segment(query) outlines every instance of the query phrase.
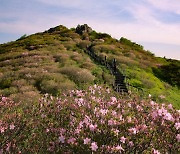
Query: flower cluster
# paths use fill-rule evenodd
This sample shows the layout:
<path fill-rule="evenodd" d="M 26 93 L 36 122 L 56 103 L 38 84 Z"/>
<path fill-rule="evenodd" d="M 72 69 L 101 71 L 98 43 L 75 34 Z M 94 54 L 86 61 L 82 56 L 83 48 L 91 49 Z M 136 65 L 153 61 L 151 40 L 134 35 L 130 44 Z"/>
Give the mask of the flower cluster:
<path fill-rule="evenodd" d="M 117 96 L 116 94 L 106 90 L 99 86 L 96 85 L 91 87 L 86 91 L 78 90 L 74 90 L 57 98 L 47 95 L 46 95 L 37 103 L 32 104 L 28 106 L 20 104 L 17 106 L 12 106 L 10 112 L 5 111 L 0 113 L 12 115 L 8 120 L 4 118 L 0 121 L 0 134 L 4 137 L 0 137 L 0 142 L 3 143 L 0 148 L 4 152 L 8 151 L 27 152 L 38 153 L 36 152 L 46 153 L 50 152 L 65 153 L 117 153 L 152 153 L 156 154 L 163 153 L 179 153 L 180 131 L 180 112 L 174 109 L 172 105 L 158 104 L 149 99 L 143 100 L 135 96 L 127 97 L 129 96 Z M 16 120 L 15 117 L 19 117 Z"/>

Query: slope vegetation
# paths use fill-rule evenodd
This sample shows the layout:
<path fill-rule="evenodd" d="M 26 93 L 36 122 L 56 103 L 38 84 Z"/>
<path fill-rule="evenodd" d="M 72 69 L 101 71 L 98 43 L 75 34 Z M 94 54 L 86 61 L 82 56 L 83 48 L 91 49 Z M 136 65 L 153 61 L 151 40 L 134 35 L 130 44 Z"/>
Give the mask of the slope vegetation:
<path fill-rule="evenodd" d="M 56 96 L 66 92 L 68 90 L 81 88 L 82 89 L 86 89 L 89 85 L 98 84 L 106 84 L 109 88 L 113 84 L 114 78 L 108 69 L 93 60 L 89 55 L 84 52 L 90 46 L 92 51 L 102 58 L 107 57 L 109 61 L 116 59 L 117 63 L 117 67 L 123 74 L 127 76 L 126 81 L 134 88 L 128 89 L 134 92 L 138 88 L 142 89 L 145 95 L 151 94 L 153 99 L 159 101 L 171 102 L 175 107 L 180 108 L 180 104 L 178 102 L 180 99 L 179 82 L 180 62 L 178 61 L 155 57 L 152 53 L 144 50 L 142 46 L 135 43 L 123 37 L 119 40 L 113 38 L 109 35 L 104 33 L 98 33 L 86 25 L 79 26 L 75 29 L 69 29 L 61 25 L 44 32 L 22 37 L 16 41 L 0 45 L 0 95 L 8 96 L 17 101 L 32 102 L 39 99 L 42 94 L 48 93 Z"/>

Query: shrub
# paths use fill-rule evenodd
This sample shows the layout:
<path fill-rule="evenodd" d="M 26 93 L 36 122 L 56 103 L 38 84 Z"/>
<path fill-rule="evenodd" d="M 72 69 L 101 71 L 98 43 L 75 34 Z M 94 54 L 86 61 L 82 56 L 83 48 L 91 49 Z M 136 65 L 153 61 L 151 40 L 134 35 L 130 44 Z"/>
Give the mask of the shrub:
<path fill-rule="evenodd" d="M 105 89 L 99 86 L 95 85 L 86 91 L 78 90 L 71 91 L 67 94 L 61 95 L 61 97 L 53 97 L 47 94 L 36 103 L 34 102 L 27 104 L 19 102 L 15 102 L 6 97 L 0 97 L 0 123 L 0 133 L 1 153 L 12 153 L 75 153 L 133 153 L 179 153 L 180 131 L 180 114 L 178 110 L 175 110 L 171 104 L 167 105 L 163 104 L 160 105 L 150 99 L 146 100 L 139 99 L 138 97 L 134 96 L 130 98 L 124 97 L 116 97 L 109 89 Z M 35 97 L 34 93 L 27 93 L 23 95 L 19 95 L 19 97 L 28 96 Z"/>
<path fill-rule="evenodd" d="M 143 50 L 143 46 L 140 45 L 135 43 L 136 42 L 131 42 L 131 41 L 123 37 L 121 37 L 120 42 L 121 43 L 125 45 L 127 45 L 131 47 L 132 49 L 139 50 Z"/>
<path fill-rule="evenodd" d="M 116 46 L 112 45 L 108 45 L 104 44 L 101 45 L 102 44 L 98 45 L 92 47 L 92 51 L 94 51 L 96 53 L 101 53 L 102 52 L 115 54 L 117 51 Z"/>
<path fill-rule="evenodd" d="M 94 79 L 94 77 L 88 70 L 79 68 L 77 67 L 70 66 L 68 67 L 64 67 L 60 69 L 60 72 L 66 75 L 72 80 L 76 83 L 78 84 L 83 83 L 91 83 Z"/>
<path fill-rule="evenodd" d="M 91 43 L 91 42 L 87 40 L 85 40 L 81 41 L 78 45 L 78 47 L 80 47 L 81 49 L 85 49 L 92 44 Z"/>

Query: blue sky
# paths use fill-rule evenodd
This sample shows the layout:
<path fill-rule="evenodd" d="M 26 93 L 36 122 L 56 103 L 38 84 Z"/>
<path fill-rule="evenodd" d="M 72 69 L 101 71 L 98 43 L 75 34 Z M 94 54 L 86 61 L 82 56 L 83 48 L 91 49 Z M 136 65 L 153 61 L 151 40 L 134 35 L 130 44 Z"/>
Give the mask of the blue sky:
<path fill-rule="evenodd" d="M 169 58 L 180 59 L 180 0 L 105 0 L 0 0 L 0 43 L 4 43 L 10 41 L 15 40 L 24 34 L 30 34 L 46 30 L 50 28 L 61 24 L 67 26 L 68 28 L 78 26 L 76 25 L 86 23 L 98 32 L 105 32 L 118 39 L 121 37 L 125 37 L 135 42 L 142 44 L 144 48 L 151 51 L 158 56 L 165 56 Z"/>

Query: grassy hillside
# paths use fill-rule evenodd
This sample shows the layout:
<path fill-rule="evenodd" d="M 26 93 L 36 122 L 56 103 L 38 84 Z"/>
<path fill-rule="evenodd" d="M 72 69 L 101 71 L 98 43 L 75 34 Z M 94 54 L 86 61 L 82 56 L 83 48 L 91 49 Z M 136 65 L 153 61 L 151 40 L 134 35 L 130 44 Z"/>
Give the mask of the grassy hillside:
<path fill-rule="evenodd" d="M 113 38 L 109 35 L 104 33 L 98 33 L 90 29 L 69 29 L 61 25 L 47 31 L 27 36 L 23 36 L 16 41 L 0 45 L 0 94 L 4 96 L 8 96 L 16 101 L 32 102 L 39 99 L 42 94 L 49 93 L 55 96 L 60 95 L 68 90 L 80 88 L 85 90 L 89 85 L 98 84 L 105 84 L 110 87 L 113 84 L 114 78 L 106 68 L 93 61 L 84 51 L 88 47 L 91 45 L 93 51 L 100 56 L 104 57 L 105 55 L 111 61 L 114 57 L 117 61 L 118 67 L 128 78 L 128 82 L 135 87 L 142 88 L 146 95 L 151 94 L 153 99 L 159 102 L 163 101 L 172 103 L 176 108 L 180 108 L 180 103 L 178 102 L 180 99 L 179 91 L 180 62 L 163 58 L 158 58 L 148 51 L 145 51 L 142 46 L 132 42 L 129 40 L 123 37 L 119 40 Z"/>

